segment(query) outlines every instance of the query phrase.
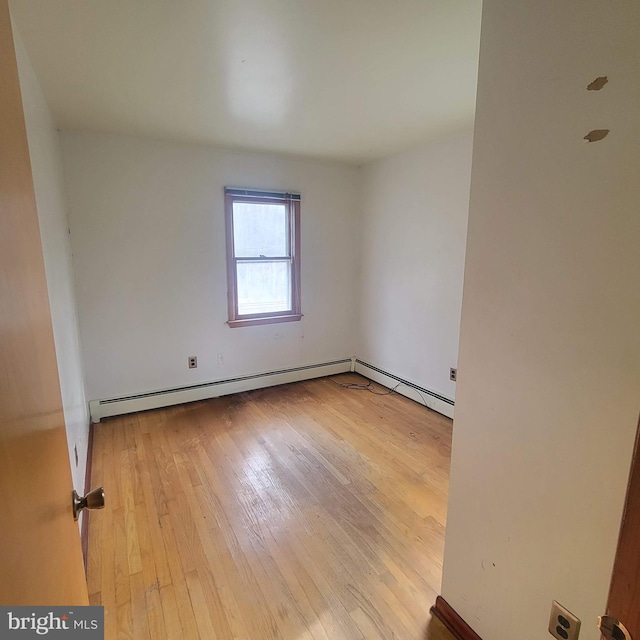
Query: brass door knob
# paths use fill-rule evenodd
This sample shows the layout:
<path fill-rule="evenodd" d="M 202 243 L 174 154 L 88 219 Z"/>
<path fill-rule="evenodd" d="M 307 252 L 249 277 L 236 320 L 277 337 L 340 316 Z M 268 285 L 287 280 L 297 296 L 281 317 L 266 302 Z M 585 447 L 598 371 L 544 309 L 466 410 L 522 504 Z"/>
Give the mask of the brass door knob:
<path fill-rule="evenodd" d="M 72 501 L 74 520 L 77 520 L 79 514 L 83 509 L 87 509 L 91 510 L 104 508 L 105 504 L 105 496 L 103 487 L 99 487 L 87 493 L 84 497 L 80 497 L 75 490 L 72 493 Z"/>

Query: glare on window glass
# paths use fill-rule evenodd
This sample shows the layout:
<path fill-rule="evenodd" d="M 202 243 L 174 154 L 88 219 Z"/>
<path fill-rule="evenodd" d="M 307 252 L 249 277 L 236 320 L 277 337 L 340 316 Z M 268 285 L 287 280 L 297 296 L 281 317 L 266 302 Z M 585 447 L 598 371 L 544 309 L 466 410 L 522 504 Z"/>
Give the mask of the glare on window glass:
<path fill-rule="evenodd" d="M 233 221 L 234 253 L 237 258 L 244 257 L 281 257 L 289 255 L 287 226 L 287 211 L 285 205 L 235 202 L 233 206 Z"/>
<path fill-rule="evenodd" d="M 251 262 L 237 261 L 237 291 L 238 311 L 239 315 L 287 311 L 291 309 L 290 262 L 286 261 Z"/>

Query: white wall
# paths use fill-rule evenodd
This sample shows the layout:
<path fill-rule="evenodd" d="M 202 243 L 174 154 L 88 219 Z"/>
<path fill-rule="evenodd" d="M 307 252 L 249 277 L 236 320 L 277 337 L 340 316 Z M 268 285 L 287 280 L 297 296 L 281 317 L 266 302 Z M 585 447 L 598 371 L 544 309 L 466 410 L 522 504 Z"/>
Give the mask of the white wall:
<path fill-rule="evenodd" d="M 455 384 L 449 380 L 449 368 L 457 366 L 459 329 L 471 169 L 472 135 L 468 134 L 440 141 L 363 166 L 363 202 L 359 228 L 360 238 L 360 261 L 359 340 L 357 354 L 360 359 L 451 399 L 455 397 Z"/>
<path fill-rule="evenodd" d="M 74 488 L 80 493 L 84 494 L 84 486 L 87 452 L 89 420 L 88 409 L 84 393 L 82 363 L 76 312 L 72 258 L 68 228 L 66 196 L 64 190 L 58 133 L 26 51 L 14 26 L 14 36 L 31 162 L 46 274 L 67 436 Z M 75 461 L 74 446 L 78 448 L 78 465 Z"/>
<path fill-rule="evenodd" d="M 63 132 L 62 137 L 63 156 L 71 211 L 70 215 L 88 399 L 101 399 L 348 357 L 355 350 L 356 312 L 355 297 L 354 212 L 358 206 L 358 170 L 353 167 L 274 155 L 225 151 L 214 148 L 131 137 Z M 299 322 L 232 329 L 228 328 L 223 186 L 232 186 L 296 190 L 302 193 L 302 303 L 304 318 Z M 198 369 L 187 369 L 187 356 L 198 356 Z M 224 365 L 218 365 L 216 353 L 224 353 Z"/>
<path fill-rule="evenodd" d="M 640 406 L 640 95 L 640 3 L 593 0 L 487 0 L 484 4 L 470 209 L 463 302 L 450 495 L 442 593 L 447 600 L 485 640 L 546 639 L 550 605 L 555 598 L 584 621 L 580 640 L 599 639 L 594 619 L 604 613 Z M 610 128 L 611 132 L 603 141 L 589 144 L 582 139 L 591 129 Z M 604 74 L 610 81 L 600 92 L 586 91 L 587 84 Z"/>

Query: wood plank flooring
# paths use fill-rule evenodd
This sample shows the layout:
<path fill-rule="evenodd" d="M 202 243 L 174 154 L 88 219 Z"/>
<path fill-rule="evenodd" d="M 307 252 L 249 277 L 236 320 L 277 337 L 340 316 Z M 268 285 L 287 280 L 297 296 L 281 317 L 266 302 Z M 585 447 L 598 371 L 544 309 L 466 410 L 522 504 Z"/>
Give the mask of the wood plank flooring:
<path fill-rule="evenodd" d="M 336 383 L 367 382 L 352 373 L 106 420 L 95 426 L 92 485 L 105 487 L 106 509 L 90 514 L 88 580 L 91 603 L 105 605 L 106 638 L 214 640 L 350 640 L 354 639 L 445 640 L 452 638 L 428 612 L 440 590 L 451 438 L 451 421 L 401 396 L 346 389 Z"/>

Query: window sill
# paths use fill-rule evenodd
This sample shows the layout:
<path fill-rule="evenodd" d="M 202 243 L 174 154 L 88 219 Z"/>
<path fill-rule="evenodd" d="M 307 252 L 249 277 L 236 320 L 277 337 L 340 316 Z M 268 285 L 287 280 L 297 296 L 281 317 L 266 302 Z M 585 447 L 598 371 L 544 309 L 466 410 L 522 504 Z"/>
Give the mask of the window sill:
<path fill-rule="evenodd" d="M 302 314 L 292 314 L 288 315 L 265 317 L 230 320 L 226 323 L 232 328 L 268 324 L 272 324 L 299 321 L 303 317 Z"/>

